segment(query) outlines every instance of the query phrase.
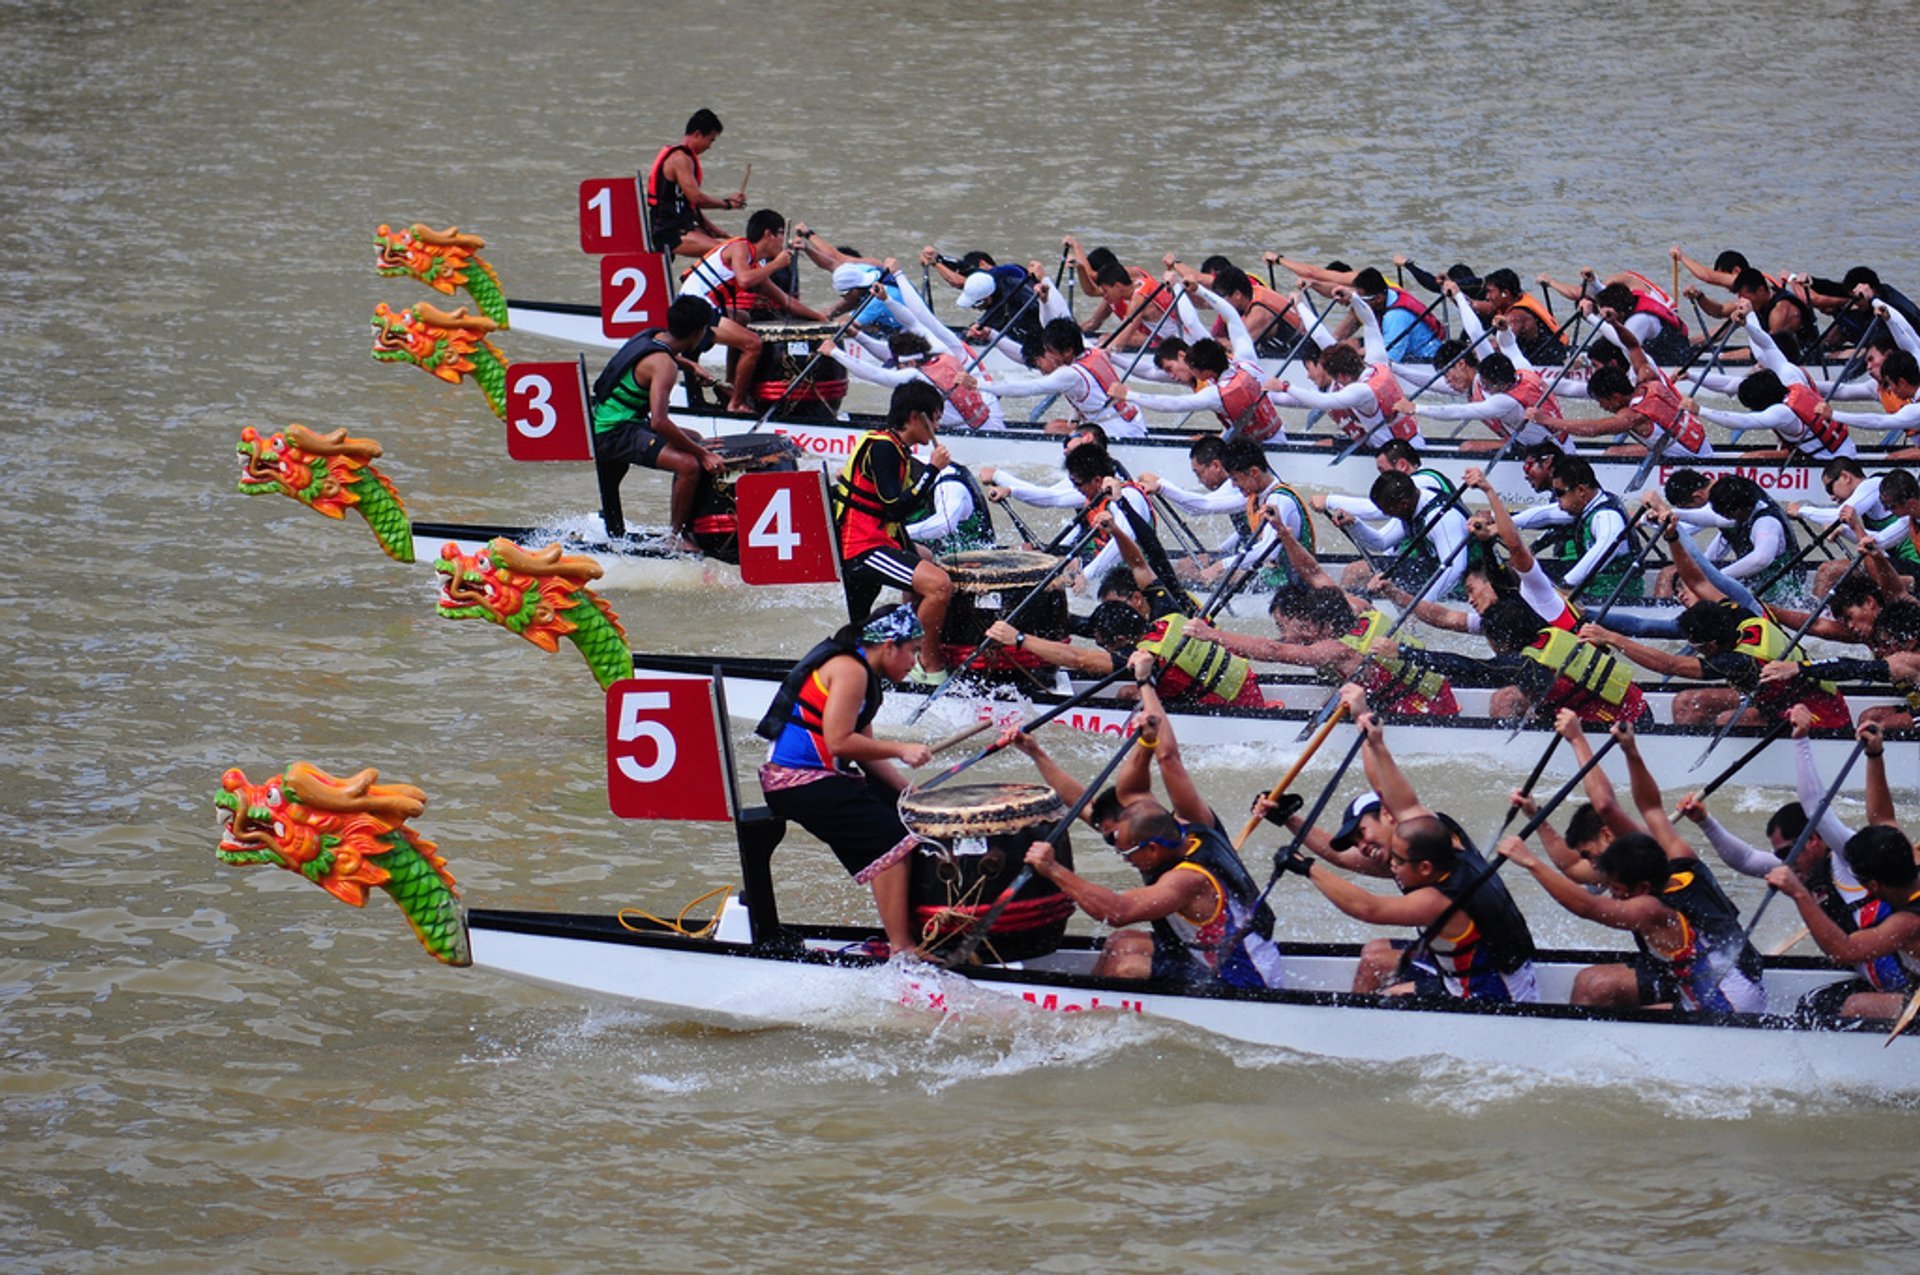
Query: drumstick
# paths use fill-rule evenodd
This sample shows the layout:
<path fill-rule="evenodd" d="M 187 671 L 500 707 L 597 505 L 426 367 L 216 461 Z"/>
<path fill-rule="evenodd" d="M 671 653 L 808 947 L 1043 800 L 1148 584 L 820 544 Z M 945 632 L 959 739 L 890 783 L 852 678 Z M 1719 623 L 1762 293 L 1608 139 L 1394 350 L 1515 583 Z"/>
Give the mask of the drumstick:
<path fill-rule="evenodd" d="M 990 717 L 980 721 L 965 729 L 949 736 L 930 746 L 930 756 L 936 756 L 954 746 L 974 737 L 995 724 L 994 720 Z"/>
<path fill-rule="evenodd" d="M 742 182 L 739 188 L 739 196 L 744 202 L 744 197 L 747 185 L 751 172 L 751 164 L 749 161 L 745 167 Z"/>

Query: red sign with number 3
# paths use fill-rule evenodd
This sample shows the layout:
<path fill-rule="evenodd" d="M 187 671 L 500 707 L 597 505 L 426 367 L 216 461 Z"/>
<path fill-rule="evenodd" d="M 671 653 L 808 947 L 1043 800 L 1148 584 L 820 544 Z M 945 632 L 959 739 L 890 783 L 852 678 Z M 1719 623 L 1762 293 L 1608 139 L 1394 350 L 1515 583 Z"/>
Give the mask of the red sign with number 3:
<path fill-rule="evenodd" d="M 740 565 L 743 582 L 752 585 L 777 585 L 835 583 L 840 580 L 840 560 L 828 503 L 825 473 L 817 469 L 794 472 L 744 474 L 735 485 Z"/>
<path fill-rule="evenodd" d="M 509 365 L 506 384 L 508 456 L 517 461 L 592 461 L 593 449 L 589 429 L 583 368 L 577 362 L 516 362 Z"/>
<path fill-rule="evenodd" d="M 666 325 L 667 311 L 674 298 L 669 289 L 666 260 L 660 253 L 643 253 L 602 257 L 600 272 L 600 299 L 602 331 L 608 338 L 624 340 L 650 328 L 660 328 Z"/>
<path fill-rule="evenodd" d="M 606 690 L 607 785 L 610 808 L 616 816 L 629 819 L 728 821 L 737 807 L 729 752 L 725 746 L 714 683 L 708 677 L 651 677 L 618 680 Z"/>

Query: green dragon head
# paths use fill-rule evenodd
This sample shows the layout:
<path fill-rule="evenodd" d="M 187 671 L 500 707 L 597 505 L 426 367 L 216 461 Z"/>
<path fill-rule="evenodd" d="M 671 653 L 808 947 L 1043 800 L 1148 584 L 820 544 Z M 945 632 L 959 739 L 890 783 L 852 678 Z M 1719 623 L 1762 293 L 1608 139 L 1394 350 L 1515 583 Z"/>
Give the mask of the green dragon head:
<path fill-rule="evenodd" d="M 483 237 L 462 233 L 457 226 L 437 232 L 423 223 L 397 230 L 383 224 L 375 231 L 376 272 L 383 277 L 410 277 L 448 296 L 460 289 L 465 288 L 483 314 L 503 329 L 508 325 L 507 303 L 496 272 L 475 254 L 486 245 Z"/>
<path fill-rule="evenodd" d="M 345 427 L 324 435 L 292 423 L 285 432 L 264 436 L 252 427 L 244 427 L 236 449 L 242 470 L 238 490 L 245 495 L 282 494 L 333 519 L 342 519 L 349 508 L 357 510 L 367 521 L 384 551 L 400 563 L 415 561 L 410 524 L 395 486 L 370 463 L 383 453 L 378 442 L 350 437 Z"/>
<path fill-rule="evenodd" d="M 576 643 L 603 687 L 632 673 L 631 655 L 616 613 L 586 585 L 603 574 L 600 565 L 589 557 L 565 555 L 559 543 L 534 552 L 502 537 L 470 556 L 451 543 L 444 545 L 434 568 L 443 577 L 438 613 L 446 619 L 479 619 L 494 623 L 552 653 L 563 636 Z"/>

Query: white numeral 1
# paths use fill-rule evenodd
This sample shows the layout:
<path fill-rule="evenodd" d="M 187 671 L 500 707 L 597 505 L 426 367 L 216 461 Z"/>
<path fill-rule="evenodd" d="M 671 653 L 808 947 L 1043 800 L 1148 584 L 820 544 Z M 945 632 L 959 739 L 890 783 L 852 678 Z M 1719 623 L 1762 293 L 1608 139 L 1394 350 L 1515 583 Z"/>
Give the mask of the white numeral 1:
<path fill-rule="evenodd" d="M 603 239 L 611 238 L 613 232 L 611 206 L 611 187 L 602 186 L 587 202 L 587 208 L 599 212 L 600 224 L 599 237 Z"/>

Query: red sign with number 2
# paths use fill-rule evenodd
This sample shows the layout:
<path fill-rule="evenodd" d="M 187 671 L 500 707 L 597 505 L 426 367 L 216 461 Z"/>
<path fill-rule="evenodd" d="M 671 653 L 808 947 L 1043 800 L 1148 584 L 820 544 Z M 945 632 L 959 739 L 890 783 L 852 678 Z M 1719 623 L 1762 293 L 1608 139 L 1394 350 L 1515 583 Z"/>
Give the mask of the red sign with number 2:
<path fill-rule="evenodd" d="M 606 692 L 607 785 L 610 808 L 617 817 L 632 819 L 730 821 L 736 806 L 729 756 L 722 743 L 718 703 L 711 678 L 648 677 L 617 680 Z"/>

